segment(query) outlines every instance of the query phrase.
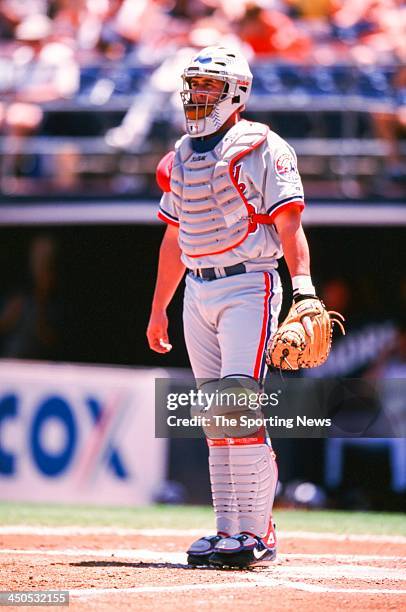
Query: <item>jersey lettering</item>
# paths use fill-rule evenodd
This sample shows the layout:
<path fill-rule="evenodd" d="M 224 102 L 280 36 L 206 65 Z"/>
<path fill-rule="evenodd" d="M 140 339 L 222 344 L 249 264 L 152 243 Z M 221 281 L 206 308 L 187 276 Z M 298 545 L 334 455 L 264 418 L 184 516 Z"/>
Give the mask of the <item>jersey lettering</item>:
<path fill-rule="evenodd" d="M 238 188 L 241 193 L 244 194 L 247 188 L 247 185 L 243 182 L 239 182 L 242 165 L 243 164 L 238 164 L 235 166 L 234 173 L 234 177 L 236 180 L 238 184 Z"/>

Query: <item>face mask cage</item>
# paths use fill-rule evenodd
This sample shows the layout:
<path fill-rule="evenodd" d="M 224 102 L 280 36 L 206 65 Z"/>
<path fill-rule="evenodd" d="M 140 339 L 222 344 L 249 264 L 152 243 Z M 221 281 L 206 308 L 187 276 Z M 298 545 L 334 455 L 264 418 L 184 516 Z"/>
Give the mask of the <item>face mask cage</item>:
<path fill-rule="evenodd" d="M 231 96 L 228 95 L 229 89 L 229 85 L 225 80 L 223 83 L 223 89 L 219 92 L 210 91 L 203 88 L 195 89 L 191 89 L 191 77 L 183 77 L 183 91 L 180 93 L 184 109 L 184 110 L 189 121 L 196 121 L 208 117 L 212 112 L 217 104 L 226 100 Z"/>

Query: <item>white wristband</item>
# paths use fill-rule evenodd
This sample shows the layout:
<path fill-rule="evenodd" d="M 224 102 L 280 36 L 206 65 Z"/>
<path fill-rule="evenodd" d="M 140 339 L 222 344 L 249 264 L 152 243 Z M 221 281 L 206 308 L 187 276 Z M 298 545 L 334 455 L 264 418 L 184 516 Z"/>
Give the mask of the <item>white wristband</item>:
<path fill-rule="evenodd" d="M 312 285 L 312 280 L 310 276 L 306 275 L 297 275 L 292 278 L 292 286 L 294 295 L 315 295 L 315 288 L 313 284 Z"/>

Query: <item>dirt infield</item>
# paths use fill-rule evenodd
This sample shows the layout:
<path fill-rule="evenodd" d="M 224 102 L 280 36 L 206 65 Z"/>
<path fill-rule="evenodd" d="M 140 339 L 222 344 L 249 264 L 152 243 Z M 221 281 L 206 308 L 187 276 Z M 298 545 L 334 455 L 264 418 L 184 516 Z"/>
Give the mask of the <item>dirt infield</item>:
<path fill-rule="evenodd" d="M 406 538 L 391 537 L 337 536 L 333 534 L 280 533 L 278 559 L 270 568 L 247 571 L 220 571 L 212 569 L 192 569 L 187 566 L 184 551 L 199 533 L 170 530 L 162 532 L 128 530 L 117 536 L 114 529 L 51 529 L 11 527 L 0 531 L 0 590 L 25 590 L 66 589 L 70 591 L 70 608 L 78 611 L 127 609 L 145 611 L 156 610 L 205 610 L 227 612 L 238 609 L 271 610 L 340 610 L 406 610 Z"/>

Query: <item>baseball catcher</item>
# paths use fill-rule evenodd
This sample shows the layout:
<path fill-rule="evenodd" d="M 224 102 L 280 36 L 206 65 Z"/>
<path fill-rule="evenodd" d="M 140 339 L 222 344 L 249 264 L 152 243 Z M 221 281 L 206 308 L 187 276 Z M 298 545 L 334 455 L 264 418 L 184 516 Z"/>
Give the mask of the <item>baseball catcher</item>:
<path fill-rule="evenodd" d="M 222 47 L 208 47 L 196 53 L 185 67 L 182 77 L 183 89 L 180 93 L 185 117 L 185 133 L 158 165 L 157 180 L 163 192 L 158 213 L 166 228 L 160 249 L 156 284 L 147 332 L 148 342 L 152 350 L 164 354 L 172 349 L 168 333 L 167 308 L 186 271 L 183 318 L 186 346 L 195 378 L 200 389 L 213 397 L 218 389 L 243 399 L 261 391 L 267 368 L 266 360 L 279 368 L 314 367 L 326 359 L 330 348 L 332 323 L 341 324 L 341 317 L 335 313 L 328 313 L 316 296 L 310 273 L 310 258 L 308 245 L 301 222 L 301 213 L 305 206 L 303 189 L 293 148 L 265 124 L 243 120 L 241 116 L 251 92 L 252 75 L 249 65 L 239 51 Z M 209 447 L 209 470 L 217 531 L 192 543 L 187 552 L 190 565 L 247 568 L 271 563 L 276 558 L 276 536 L 272 510 L 278 475 L 275 453 L 260 418 L 249 431 L 241 425 L 249 410 L 237 402 L 224 405 L 216 402 L 197 409 L 206 417 L 209 424 L 203 427 Z M 282 287 L 277 267 L 283 255 L 289 268 L 295 300 L 288 317 L 278 330 L 278 321 L 282 300 Z M 226 425 L 238 421 L 241 426 Z"/>

